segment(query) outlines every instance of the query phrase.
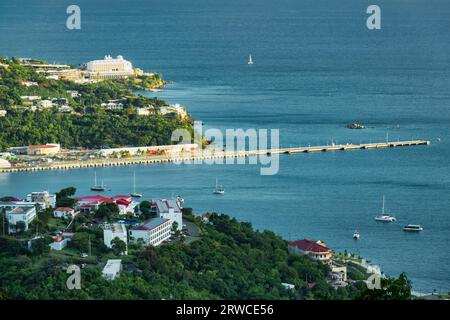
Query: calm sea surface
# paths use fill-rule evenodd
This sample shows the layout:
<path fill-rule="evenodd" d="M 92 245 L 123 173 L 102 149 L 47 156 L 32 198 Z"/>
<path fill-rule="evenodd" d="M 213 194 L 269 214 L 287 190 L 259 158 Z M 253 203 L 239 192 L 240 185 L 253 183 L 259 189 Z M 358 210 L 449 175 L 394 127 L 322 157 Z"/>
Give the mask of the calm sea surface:
<path fill-rule="evenodd" d="M 137 174 L 139 191 L 149 198 L 182 194 L 198 214 L 213 209 L 253 223 L 257 229 L 270 229 L 288 239 L 304 237 L 324 240 L 332 249 L 352 251 L 380 265 L 387 274 L 394 276 L 405 270 L 417 291 L 450 291 L 450 2 L 442 0 L 376 1 L 382 10 L 382 31 L 369 31 L 365 26 L 367 1 L 300 1 L 296 0 L 266 1 L 235 0 L 223 1 L 143 0 L 123 1 L 1 0 L 0 5 L 0 56 L 38 57 L 53 62 L 76 64 L 109 55 L 121 54 L 142 69 L 159 72 L 176 83 L 156 95 L 170 102 L 186 105 L 191 114 L 210 128 L 279 128 L 282 146 L 354 142 L 385 141 L 387 133 L 390 140 L 420 138 L 430 140 L 431 146 L 378 150 L 280 156 L 280 173 L 273 176 L 261 176 L 257 165 L 159 165 L 98 169 L 97 173 L 115 194 L 131 192 L 133 171 Z M 90 194 L 89 187 L 93 182 L 93 169 L 68 171 L 0 174 L 0 195 L 25 196 L 27 192 L 44 189 L 55 191 L 67 186 L 77 186 L 79 195 Z M 82 31 L 70 31 L 65 28 L 67 6 L 74 3 L 82 8 Z M 383 194 L 388 210 L 397 216 L 397 223 L 387 225 L 374 222 L 373 217 L 380 212 Z M 425 230 L 419 234 L 404 233 L 400 228 L 407 223 L 422 224 Z M 227 190 L 225 196 L 217 197 L 212 194 L 216 176 Z M 369 127 L 365 130 L 348 130 L 344 125 L 350 122 L 361 122 Z M 356 243 L 351 237 L 355 228 L 361 232 L 361 239 Z M 248 54 L 253 56 L 254 66 L 247 66 Z"/>

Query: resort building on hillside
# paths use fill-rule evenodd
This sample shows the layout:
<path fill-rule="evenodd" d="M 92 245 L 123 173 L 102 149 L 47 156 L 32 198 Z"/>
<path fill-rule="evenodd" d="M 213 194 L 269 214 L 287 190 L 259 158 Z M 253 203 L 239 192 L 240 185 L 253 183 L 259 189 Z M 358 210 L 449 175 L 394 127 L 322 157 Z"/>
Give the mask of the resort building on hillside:
<path fill-rule="evenodd" d="M 91 61 L 87 63 L 87 70 L 89 78 L 104 79 L 116 79 L 132 77 L 135 75 L 132 64 L 128 61 L 123 58 L 123 56 L 119 55 L 115 58 L 113 58 L 109 55 L 106 55 L 103 60 L 97 60 Z"/>
<path fill-rule="evenodd" d="M 138 108 L 135 108 L 136 115 L 141 116 L 149 116 L 151 113 L 149 108 L 140 107 L 136 107 Z"/>
<path fill-rule="evenodd" d="M 129 195 L 120 195 L 112 197 L 113 198 L 104 197 L 100 195 L 94 196 L 76 197 L 78 204 L 77 209 L 81 212 L 79 213 L 88 214 L 93 211 L 97 210 L 102 203 L 114 203 L 118 206 L 119 210 L 119 214 L 123 215 L 128 214 L 134 214 L 138 203 L 133 201 Z"/>
<path fill-rule="evenodd" d="M 161 199 L 159 200 L 153 200 L 151 205 L 152 211 L 156 213 L 159 218 L 169 219 L 173 225 L 175 221 L 177 224 L 177 229 L 182 231 L 182 213 L 180 203 L 175 199 Z"/>
<path fill-rule="evenodd" d="M 123 110 L 124 105 L 122 104 L 124 103 L 116 102 L 110 102 L 106 103 L 102 103 L 101 106 L 105 108 L 107 110 Z"/>
<path fill-rule="evenodd" d="M 39 101 L 37 105 L 38 105 L 39 109 L 49 109 L 53 107 L 54 105 L 52 101 L 50 100 L 43 100 Z"/>
<path fill-rule="evenodd" d="M 289 243 L 288 246 L 289 251 L 292 252 L 307 255 L 311 257 L 312 259 L 320 261 L 324 263 L 331 264 L 332 262 L 333 250 L 325 246 L 322 242 L 318 242 L 306 239 L 301 240 L 296 240 Z"/>
<path fill-rule="evenodd" d="M 105 225 L 103 230 L 104 238 L 104 243 L 108 248 L 112 248 L 112 243 L 111 243 L 113 239 L 117 238 L 121 240 L 127 245 L 127 230 L 125 224 L 119 223 L 112 223 L 114 224 L 109 224 Z M 126 250 L 124 254 L 127 254 Z"/>
<path fill-rule="evenodd" d="M 162 218 L 154 218 L 149 220 L 143 224 L 136 226 L 132 227 L 129 231 L 129 237 L 130 243 L 141 243 L 146 246 L 152 245 L 153 246 L 157 246 L 170 238 L 171 234 L 172 223 L 171 220 Z"/>
<path fill-rule="evenodd" d="M 102 274 L 105 279 L 110 281 L 114 280 L 118 277 L 119 277 L 123 269 L 122 266 L 122 260 L 118 259 L 110 259 L 112 260 L 108 260 L 105 266 L 102 271 Z"/>
<path fill-rule="evenodd" d="M 33 221 L 37 214 L 35 206 L 31 205 L 25 206 L 16 207 L 10 211 L 6 214 L 8 222 L 9 228 L 8 233 L 16 233 L 16 227 L 17 223 L 22 222 L 24 223 L 24 230 L 22 231 L 27 231 L 31 222 Z"/>
<path fill-rule="evenodd" d="M 179 104 L 173 104 L 175 105 L 164 106 L 160 107 L 159 112 L 162 115 L 175 115 L 180 117 L 181 118 L 186 118 L 187 116 L 187 112 L 185 108 Z"/>
<path fill-rule="evenodd" d="M 31 192 L 33 193 L 27 195 L 27 201 L 29 202 L 36 203 L 40 205 L 42 209 L 46 209 L 51 207 L 54 208 L 56 207 L 56 194 L 51 194 L 47 191 L 44 191 L 40 192 Z"/>
<path fill-rule="evenodd" d="M 67 207 L 58 207 L 60 208 L 56 208 L 53 213 L 53 216 L 57 218 L 73 218 L 75 215 L 75 211 L 73 208 Z"/>
<path fill-rule="evenodd" d="M 60 144 L 48 144 L 44 145 L 32 145 L 28 146 L 27 152 L 29 156 L 46 155 L 54 155 L 60 152 L 61 148 Z"/>

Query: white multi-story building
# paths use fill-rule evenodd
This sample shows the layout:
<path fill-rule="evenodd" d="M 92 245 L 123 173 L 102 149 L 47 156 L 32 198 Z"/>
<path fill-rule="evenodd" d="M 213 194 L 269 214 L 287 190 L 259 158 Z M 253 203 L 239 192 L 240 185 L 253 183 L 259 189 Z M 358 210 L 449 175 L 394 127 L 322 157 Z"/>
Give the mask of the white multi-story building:
<path fill-rule="evenodd" d="M 109 55 L 106 55 L 103 60 L 97 60 L 91 61 L 87 63 L 87 71 L 90 78 L 108 79 L 112 79 L 125 78 L 134 76 L 133 67 L 131 63 L 123 58 L 123 56 L 119 55 L 115 58 L 113 58 Z"/>
<path fill-rule="evenodd" d="M 19 222 L 23 222 L 26 228 L 22 231 L 27 231 L 29 227 L 29 224 L 33 221 L 37 214 L 35 206 L 29 205 L 31 206 L 24 206 L 16 207 L 7 213 L 7 218 L 9 226 L 9 233 L 15 233 L 16 231 L 16 224 Z"/>
<path fill-rule="evenodd" d="M 135 243 L 141 243 L 147 246 L 149 245 L 156 246 L 169 239 L 171 235 L 172 222 L 168 219 L 160 218 L 154 218 L 149 220 L 144 224 L 133 227 L 129 230 L 129 236 L 130 242 Z"/>
<path fill-rule="evenodd" d="M 113 239 L 118 238 L 127 244 L 127 232 L 126 228 L 124 224 L 115 223 L 113 224 L 109 224 L 105 225 L 103 230 L 104 236 L 104 243 L 108 248 L 112 248 L 112 243 L 111 243 Z M 127 254 L 126 250 L 124 254 Z"/>
<path fill-rule="evenodd" d="M 40 192 L 31 192 L 33 193 L 27 195 L 27 201 L 29 202 L 38 203 L 41 207 L 42 209 L 46 209 L 52 207 L 52 208 L 56 207 L 56 194 L 51 194 L 47 191 L 44 191 Z"/>
<path fill-rule="evenodd" d="M 187 116 L 187 112 L 185 108 L 179 104 L 173 104 L 175 105 L 164 106 L 160 107 L 159 112 L 161 115 L 165 115 L 172 114 L 176 115 L 182 118 L 188 117 Z"/>
<path fill-rule="evenodd" d="M 122 271 L 122 261 L 119 259 L 112 259 L 107 261 L 107 263 L 102 271 L 102 273 L 103 277 L 107 280 L 113 280 L 120 276 L 120 275 Z"/>
<path fill-rule="evenodd" d="M 177 229 L 180 230 L 182 229 L 182 214 L 181 207 L 177 199 L 160 199 L 158 200 L 152 200 L 152 210 L 156 213 L 159 218 L 169 219 L 173 225 L 175 221 L 177 224 Z"/>

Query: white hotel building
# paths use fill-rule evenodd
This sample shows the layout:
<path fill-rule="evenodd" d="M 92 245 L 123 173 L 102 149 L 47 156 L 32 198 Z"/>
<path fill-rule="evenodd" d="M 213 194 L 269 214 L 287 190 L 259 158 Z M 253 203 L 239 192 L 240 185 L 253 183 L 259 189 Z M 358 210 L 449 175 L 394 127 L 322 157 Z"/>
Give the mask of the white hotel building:
<path fill-rule="evenodd" d="M 9 226 L 9 233 L 15 233 L 16 231 L 16 225 L 18 222 L 22 222 L 26 225 L 24 231 L 27 231 L 29 227 L 29 224 L 33 221 L 37 214 L 35 205 L 30 205 L 28 206 L 20 206 L 16 207 L 10 211 L 6 214 Z"/>
<path fill-rule="evenodd" d="M 135 75 L 132 64 L 128 61 L 123 58 L 123 56 L 119 55 L 115 58 L 113 58 L 109 55 L 106 55 L 103 60 L 97 60 L 91 61 L 87 63 L 87 71 L 90 78 L 99 79 L 116 79 L 132 77 Z"/>
<path fill-rule="evenodd" d="M 129 236 L 130 242 L 137 243 L 141 243 L 147 246 L 149 245 L 156 246 L 169 239 L 171 235 L 172 221 L 168 219 L 160 218 L 154 218 L 149 220 L 145 223 L 141 225 L 134 227 L 129 230 Z"/>

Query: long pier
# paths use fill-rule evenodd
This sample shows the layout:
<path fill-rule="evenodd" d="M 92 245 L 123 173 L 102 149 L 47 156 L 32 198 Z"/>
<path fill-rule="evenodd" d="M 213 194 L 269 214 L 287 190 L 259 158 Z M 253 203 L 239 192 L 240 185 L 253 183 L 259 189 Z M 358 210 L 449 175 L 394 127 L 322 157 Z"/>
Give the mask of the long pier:
<path fill-rule="evenodd" d="M 37 165 L 29 165 L 13 166 L 9 168 L 0 168 L 0 173 L 24 172 L 31 171 L 58 170 L 115 166 L 156 164 L 161 163 L 196 161 L 232 158 L 250 157 L 264 155 L 284 154 L 307 153 L 338 151 L 364 150 L 373 149 L 429 145 L 431 141 L 423 140 L 407 140 L 409 141 L 385 142 L 358 144 L 331 144 L 333 145 L 299 147 L 261 150 L 247 151 L 234 151 L 202 150 L 202 152 L 183 154 L 176 156 L 164 156 L 138 157 L 118 159 L 106 158 L 108 159 L 94 159 L 82 161 L 62 161 L 50 163 L 44 163 Z"/>

